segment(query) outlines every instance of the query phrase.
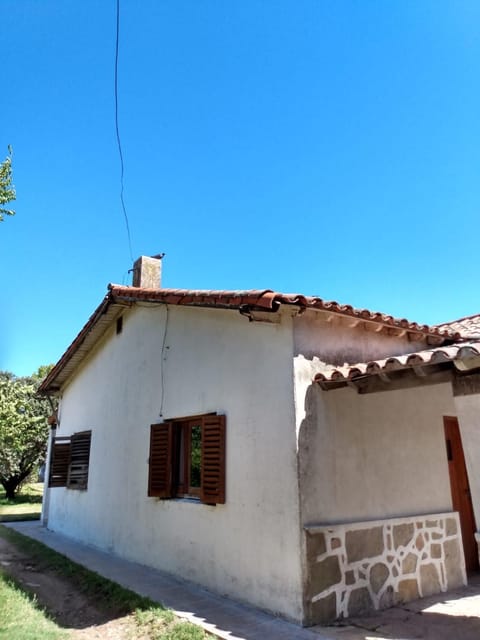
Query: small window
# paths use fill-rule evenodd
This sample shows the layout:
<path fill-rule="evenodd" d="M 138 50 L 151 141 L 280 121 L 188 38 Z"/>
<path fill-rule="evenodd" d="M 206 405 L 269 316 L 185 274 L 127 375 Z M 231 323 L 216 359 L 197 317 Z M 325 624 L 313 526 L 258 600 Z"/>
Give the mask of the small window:
<path fill-rule="evenodd" d="M 49 487 L 66 487 L 70 489 L 86 490 L 88 485 L 88 477 L 91 439 L 91 431 L 76 433 L 69 437 L 61 437 L 55 438 L 52 447 L 49 480 Z"/>
<path fill-rule="evenodd" d="M 67 485 L 68 471 L 70 460 L 70 451 L 71 441 L 70 437 L 58 437 L 53 440 L 51 452 L 50 469 L 48 487 L 64 487 Z"/>
<path fill-rule="evenodd" d="M 123 316 L 120 316 L 116 321 L 116 333 L 117 335 L 122 333 L 123 329 Z"/>
<path fill-rule="evenodd" d="M 73 489 L 86 490 L 88 485 L 88 477 L 91 439 L 91 431 L 86 431 L 72 435 L 71 440 L 70 461 L 67 482 L 67 487 Z"/>
<path fill-rule="evenodd" d="M 225 502 L 225 416 L 210 414 L 193 418 L 182 418 L 151 426 L 148 496 L 162 498 L 196 498 L 207 504 L 221 504 Z"/>

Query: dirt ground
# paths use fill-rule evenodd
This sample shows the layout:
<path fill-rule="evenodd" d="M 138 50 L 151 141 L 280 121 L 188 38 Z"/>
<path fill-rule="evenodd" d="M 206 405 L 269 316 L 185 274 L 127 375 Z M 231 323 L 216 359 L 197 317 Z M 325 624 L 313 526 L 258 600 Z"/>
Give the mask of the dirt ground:
<path fill-rule="evenodd" d="M 44 606 L 59 626 L 66 629 L 71 634 L 71 638 L 77 640 L 95 640 L 100 638 L 107 640 L 140 640 L 132 616 L 117 617 L 97 608 L 94 602 L 67 579 L 58 576 L 53 571 L 45 570 L 39 571 L 33 558 L 22 553 L 12 544 L 0 537 L 0 566 L 3 571 L 17 580 L 25 589 L 35 594 L 39 603 Z"/>

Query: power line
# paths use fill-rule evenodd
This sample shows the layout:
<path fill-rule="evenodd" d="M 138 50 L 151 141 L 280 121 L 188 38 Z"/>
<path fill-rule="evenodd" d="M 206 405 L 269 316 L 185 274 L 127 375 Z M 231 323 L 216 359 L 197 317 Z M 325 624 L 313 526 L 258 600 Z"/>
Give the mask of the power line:
<path fill-rule="evenodd" d="M 121 186 L 120 193 L 120 197 L 127 233 L 130 256 L 132 264 L 134 260 L 133 257 L 131 238 L 128 216 L 124 200 L 124 164 L 122 148 L 119 130 L 118 117 L 118 68 L 119 46 L 120 9 L 120 0 L 116 0 L 116 34 L 115 57 L 115 79 L 114 83 L 115 105 L 115 120 L 116 136 L 120 161 L 121 170 L 120 181 Z"/>

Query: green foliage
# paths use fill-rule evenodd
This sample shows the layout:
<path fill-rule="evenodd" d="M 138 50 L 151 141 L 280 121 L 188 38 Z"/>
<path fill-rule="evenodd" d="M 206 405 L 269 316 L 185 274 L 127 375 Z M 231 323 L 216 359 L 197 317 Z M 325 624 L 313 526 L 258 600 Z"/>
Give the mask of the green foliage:
<path fill-rule="evenodd" d="M 202 629 L 187 622 L 179 622 L 166 632 L 164 635 L 160 636 L 163 640 L 203 640 L 207 637 Z"/>
<path fill-rule="evenodd" d="M 11 161 L 12 151 L 10 145 L 8 148 L 8 155 L 4 162 L 0 164 L 0 222 L 3 221 L 4 216 L 7 215 L 11 216 L 15 214 L 15 211 L 8 209 L 3 206 L 16 199 L 16 193 L 15 188 L 12 183 L 12 170 Z"/>
<path fill-rule="evenodd" d="M 191 447 L 190 456 L 190 485 L 193 487 L 201 487 L 201 467 L 202 453 L 201 449 L 202 431 L 200 426 L 193 426 L 191 430 L 191 439 L 190 443 Z"/>
<path fill-rule="evenodd" d="M 48 437 L 49 429 L 46 419 L 52 410 L 47 400 L 36 396 L 37 389 L 45 372 L 45 368 L 40 368 L 36 373 L 29 377 L 17 377 L 9 372 L 0 372 L 0 482 L 4 487 L 7 499 L 13 499 L 17 490 L 21 485 L 44 459 Z"/>
<path fill-rule="evenodd" d="M 165 632 L 177 621 L 172 611 L 164 609 L 154 605 L 144 608 L 136 608 L 134 612 L 134 618 L 136 627 L 141 633 L 142 637 L 148 638 L 154 640 L 161 639 L 163 640 Z"/>

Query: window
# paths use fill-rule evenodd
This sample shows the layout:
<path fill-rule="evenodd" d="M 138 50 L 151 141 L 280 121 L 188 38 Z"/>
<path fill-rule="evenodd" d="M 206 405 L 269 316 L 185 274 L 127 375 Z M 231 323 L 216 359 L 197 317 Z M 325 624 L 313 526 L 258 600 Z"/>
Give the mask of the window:
<path fill-rule="evenodd" d="M 86 432 L 77 433 L 71 436 L 70 459 L 67 482 L 67 487 L 71 489 L 76 489 L 87 490 L 88 478 L 91 437 L 91 431 L 84 431 Z"/>
<path fill-rule="evenodd" d="M 71 435 L 70 437 L 58 437 L 54 439 L 51 455 L 51 459 L 49 481 L 49 487 L 66 487 L 71 489 L 86 490 L 88 485 L 88 477 L 91 439 L 91 431 L 85 431 Z"/>
<path fill-rule="evenodd" d="M 68 471 L 70 460 L 70 449 L 71 441 L 70 436 L 66 438 L 58 437 L 54 439 L 51 453 L 49 482 L 48 487 L 64 487 L 67 483 Z"/>
<path fill-rule="evenodd" d="M 196 498 L 207 504 L 223 504 L 225 500 L 225 415 L 208 414 L 203 416 L 175 419 L 159 424 L 151 425 L 148 494 L 151 497 L 165 498 L 186 497 Z"/>

